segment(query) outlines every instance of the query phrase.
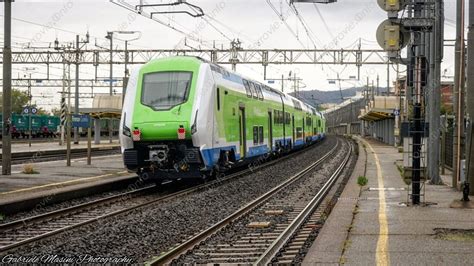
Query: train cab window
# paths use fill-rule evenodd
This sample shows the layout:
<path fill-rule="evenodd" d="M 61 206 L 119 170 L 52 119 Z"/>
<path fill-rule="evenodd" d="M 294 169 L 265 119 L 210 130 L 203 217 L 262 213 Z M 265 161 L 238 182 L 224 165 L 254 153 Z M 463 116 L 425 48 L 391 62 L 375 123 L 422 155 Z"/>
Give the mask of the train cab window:
<path fill-rule="evenodd" d="M 191 86 L 192 76 L 192 72 L 156 72 L 154 73 L 149 73 L 144 75 L 142 89 L 141 102 L 143 105 L 148 106 L 156 110 L 168 110 L 187 101 Z"/>
<path fill-rule="evenodd" d="M 258 126 L 254 126 L 253 129 L 253 143 L 254 145 L 258 145 L 259 143 L 259 128 Z"/>
<path fill-rule="evenodd" d="M 264 128 L 263 126 L 259 126 L 259 144 L 263 144 L 264 142 Z"/>
<path fill-rule="evenodd" d="M 243 82 L 246 92 L 247 96 L 251 98 L 252 96 L 252 90 L 251 90 L 249 81 L 248 81 L 244 79 L 243 78 Z"/>
<path fill-rule="evenodd" d="M 318 120 L 318 127 L 321 127 L 321 120 Z"/>

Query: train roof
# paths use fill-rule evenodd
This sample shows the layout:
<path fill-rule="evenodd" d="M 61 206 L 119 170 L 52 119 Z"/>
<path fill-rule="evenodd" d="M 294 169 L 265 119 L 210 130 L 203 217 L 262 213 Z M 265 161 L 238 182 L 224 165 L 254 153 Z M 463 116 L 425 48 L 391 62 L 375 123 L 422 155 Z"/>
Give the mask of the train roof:
<path fill-rule="evenodd" d="M 265 93 L 274 95 L 283 98 L 285 102 L 290 103 L 296 108 L 300 109 L 312 114 L 322 116 L 314 107 L 286 93 L 280 91 L 254 79 L 246 77 L 234 71 L 225 68 L 219 65 L 205 59 L 196 56 L 178 55 L 164 58 L 154 59 L 148 63 L 157 63 L 162 61 L 177 60 L 184 60 L 188 59 L 193 61 L 197 60 L 203 63 L 210 65 L 213 70 L 222 74 L 227 74 L 231 73 L 243 79 L 251 81 L 260 85 Z"/>

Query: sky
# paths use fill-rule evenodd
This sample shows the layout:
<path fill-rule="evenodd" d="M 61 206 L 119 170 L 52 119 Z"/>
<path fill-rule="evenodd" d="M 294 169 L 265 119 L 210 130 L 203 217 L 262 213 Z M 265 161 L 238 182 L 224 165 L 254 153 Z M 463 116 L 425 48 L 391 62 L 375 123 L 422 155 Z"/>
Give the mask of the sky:
<path fill-rule="evenodd" d="M 376 0 L 341 0 L 333 4 L 295 4 L 300 19 L 290 11 L 287 0 L 188 0 L 189 3 L 197 5 L 208 15 L 203 18 L 195 18 L 182 14 L 162 15 L 158 17 L 165 25 L 145 17 L 136 15 L 125 9 L 106 0 L 16 0 L 13 4 L 12 38 L 14 51 L 29 51 L 50 46 L 56 39 L 62 43 L 73 42 L 76 34 L 84 35 L 88 31 L 92 39 L 87 48 L 108 47 L 108 41 L 104 38 L 107 31 L 115 30 L 140 31 L 140 39 L 131 42 L 130 49 L 145 49 L 190 48 L 183 45 L 185 36 L 187 45 L 196 48 L 229 47 L 230 40 L 239 38 L 244 48 L 262 48 L 275 49 L 292 48 L 296 49 L 329 47 L 334 49 L 347 48 L 356 48 L 360 40 L 363 49 L 380 49 L 374 37 L 378 25 L 387 17 L 386 12 L 377 7 Z M 352 66 L 272 65 L 267 68 L 267 77 L 277 77 L 286 76 L 291 71 L 303 79 L 304 90 L 314 89 L 325 90 L 339 90 L 339 84 L 329 84 L 328 79 L 340 78 L 346 79 L 357 74 L 357 68 Z M 387 66 L 362 66 L 360 80 L 345 81 L 340 84 L 343 88 L 364 85 L 367 78 L 374 81 L 379 75 L 381 87 L 387 83 Z M 57 89 L 35 89 L 33 93 L 35 101 L 47 109 L 59 104 Z M 445 0 L 446 12 L 445 39 L 454 39 L 455 29 L 455 0 Z M 454 75 L 454 47 L 446 47 L 442 69 L 445 80 Z M 257 80 L 263 81 L 263 66 L 238 65 L 236 71 Z M 46 78 L 47 68 L 41 65 L 32 70 L 32 77 L 38 79 Z M 94 78 L 95 70 L 85 66 L 80 69 L 80 78 Z M 14 65 L 13 77 L 23 77 L 27 72 L 22 65 Z M 55 66 L 49 69 L 51 77 L 60 78 L 62 71 L 61 66 Z M 102 66 L 98 71 L 98 75 L 102 77 L 108 76 L 108 66 Z M 123 66 L 116 66 L 114 76 L 123 76 Z M 0 41 L 3 46 L 3 15 L 0 22 Z M 169 3 L 175 0 L 147 0 L 148 3 Z M 284 24 L 276 13 L 288 14 Z M 123 48 L 123 41 L 116 40 L 115 48 Z M 392 83 L 396 75 L 395 69 L 391 69 L 390 78 Z M 81 105 L 90 105 L 90 99 L 81 99 Z M 138 4 L 140 0 L 123 0 L 132 5 Z M 179 9 L 165 7 L 163 11 L 175 11 Z M 108 92 L 108 89 L 96 89 L 95 92 Z M 4 13 L 3 2 L 0 6 L 0 15 Z M 87 88 L 83 88 L 81 92 L 92 92 Z M 404 67 L 399 69 L 402 76 Z M 305 29 L 301 20 L 307 24 Z M 124 35 L 123 39 L 133 37 Z M 286 92 L 292 90 L 287 87 Z"/>

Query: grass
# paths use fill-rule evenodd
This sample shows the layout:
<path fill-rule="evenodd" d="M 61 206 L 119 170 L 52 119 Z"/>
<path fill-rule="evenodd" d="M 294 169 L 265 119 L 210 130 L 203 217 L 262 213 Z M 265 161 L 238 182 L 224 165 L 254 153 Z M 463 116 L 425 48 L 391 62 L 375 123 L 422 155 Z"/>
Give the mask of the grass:
<path fill-rule="evenodd" d="M 21 173 L 28 174 L 39 174 L 39 172 L 34 169 L 33 165 L 29 164 L 25 164 L 23 168 L 23 172 Z"/>
<path fill-rule="evenodd" d="M 360 186 L 363 186 L 367 185 L 368 181 L 367 177 L 363 176 L 359 176 L 357 180 L 357 184 Z"/>
<path fill-rule="evenodd" d="M 4 216 L 1 212 L 0 215 L 0 221 L 3 221 L 5 218 L 5 214 Z"/>
<path fill-rule="evenodd" d="M 342 265 L 346 263 L 346 258 L 344 257 L 340 257 L 339 264 Z"/>

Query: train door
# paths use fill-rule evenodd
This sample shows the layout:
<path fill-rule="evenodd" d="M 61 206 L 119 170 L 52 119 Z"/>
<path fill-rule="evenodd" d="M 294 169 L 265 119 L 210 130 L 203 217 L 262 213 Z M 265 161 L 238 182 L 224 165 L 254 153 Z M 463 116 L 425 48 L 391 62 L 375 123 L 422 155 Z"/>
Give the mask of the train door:
<path fill-rule="evenodd" d="M 245 112 L 245 108 L 241 107 L 239 109 L 239 126 L 240 146 L 240 154 L 242 160 L 245 157 L 246 153 L 246 123 Z"/>
<path fill-rule="evenodd" d="M 273 149 L 273 132 L 272 117 L 272 113 L 270 110 L 268 113 L 268 146 L 270 151 L 274 150 Z"/>
<path fill-rule="evenodd" d="M 295 129 L 295 118 L 293 114 L 292 117 L 292 134 L 293 140 L 292 144 L 293 142 L 293 148 L 295 145 L 296 140 Z"/>

